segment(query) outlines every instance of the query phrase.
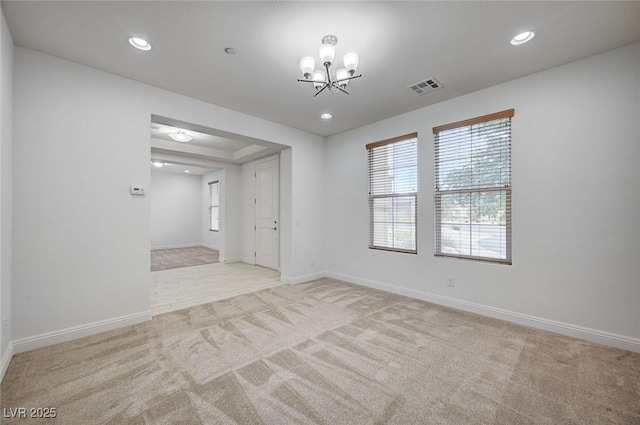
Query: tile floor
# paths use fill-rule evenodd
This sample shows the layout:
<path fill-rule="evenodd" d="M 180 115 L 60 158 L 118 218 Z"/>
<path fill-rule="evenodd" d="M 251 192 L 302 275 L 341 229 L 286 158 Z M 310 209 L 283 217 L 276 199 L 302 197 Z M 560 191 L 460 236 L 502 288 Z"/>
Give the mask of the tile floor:
<path fill-rule="evenodd" d="M 153 316 L 189 307 L 281 285 L 279 272 L 258 266 L 238 262 L 227 264 L 219 263 L 151 272 L 151 308 Z"/>
<path fill-rule="evenodd" d="M 151 262 L 151 272 L 161 270 L 185 267 L 195 266 L 214 263 L 218 262 L 220 251 L 200 246 L 193 247 L 155 250 L 151 250 L 150 256 Z"/>

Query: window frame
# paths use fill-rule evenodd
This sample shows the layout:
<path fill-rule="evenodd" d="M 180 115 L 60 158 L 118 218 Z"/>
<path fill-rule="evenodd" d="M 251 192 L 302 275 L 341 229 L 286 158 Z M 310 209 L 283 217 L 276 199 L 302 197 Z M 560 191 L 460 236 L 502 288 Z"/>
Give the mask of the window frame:
<path fill-rule="evenodd" d="M 369 240 L 368 249 L 411 254 L 417 254 L 418 250 L 418 225 L 417 221 L 418 211 L 418 150 L 417 145 L 418 133 L 414 132 L 405 135 L 370 143 L 366 145 L 368 160 L 368 199 L 369 221 Z M 373 155 L 375 155 L 375 149 L 384 147 L 393 144 L 409 141 L 415 139 L 415 166 L 416 170 L 415 175 L 415 191 L 400 193 L 396 193 L 392 190 L 386 193 L 372 194 L 373 175 L 376 173 L 372 168 Z M 406 249 L 385 245 L 375 244 L 374 237 L 375 233 L 374 206 L 375 199 L 394 199 L 396 198 L 412 198 L 414 211 L 413 218 L 413 231 L 414 239 L 413 241 L 414 249 Z M 392 241 L 395 241 L 395 227 L 393 231 Z M 395 218 L 391 222 L 393 226 L 396 222 Z M 393 172 L 402 167 L 393 168 Z"/>
<path fill-rule="evenodd" d="M 440 126 L 433 127 L 434 143 L 434 256 L 470 260 L 508 265 L 512 265 L 512 186 L 511 167 L 512 135 L 511 120 L 515 113 L 514 108 Z M 508 119 L 509 128 L 508 141 L 506 148 L 507 170 L 507 183 L 503 185 L 479 186 L 470 185 L 466 188 L 442 189 L 438 188 L 440 166 L 442 162 L 440 156 L 440 132 L 469 126 L 469 131 L 473 134 L 472 126 L 501 119 Z M 505 228 L 504 236 L 505 258 L 497 258 L 478 255 L 468 255 L 447 253 L 442 253 L 442 199 L 443 195 L 468 194 L 472 198 L 474 193 L 486 193 L 488 192 L 504 192 Z M 469 224 L 473 225 L 472 217 L 469 217 Z M 470 249 L 470 254 L 474 252 Z"/>
<path fill-rule="evenodd" d="M 209 194 L 209 204 L 208 208 L 209 216 L 209 231 L 215 232 L 219 232 L 220 225 L 219 221 L 220 215 L 220 183 L 219 179 L 214 181 L 208 182 Z M 217 229 L 212 228 L 212 209 L 217 208 L 218 213 L 217 218 L 218 220 L 217 225 Z M 215 185 L 217 189 L 217 198 L 214 206 L 214 201 L 212 195 L 212 186 Z"/>

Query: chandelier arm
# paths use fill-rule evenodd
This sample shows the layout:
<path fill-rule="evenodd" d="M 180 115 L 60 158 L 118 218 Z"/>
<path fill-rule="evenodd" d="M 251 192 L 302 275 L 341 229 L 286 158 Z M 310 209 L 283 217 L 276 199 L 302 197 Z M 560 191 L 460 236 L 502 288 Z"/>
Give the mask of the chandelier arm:
<path fill-rule="evenodd" d="M 328 83 L 324 83 L 324 85 L 319 91 L 318 90 L 314 96 L 315 97 L 323 91 L 328 87 L 329 87 L 329 84 Z"/>
<path fill-rule="evenodd" d="M 296 81 L 300 82 L 317 83 L 318 81 L 311 80 L 305 79 L 299 79 Z"/>
<path fill-rule="evenodd" d="M 348 95 L 349 95 L 349 92 L 342 88 L 338 85 L 335 85 L 335 82 L 334 84 L 336 88 L 337 88 L 344 93 Z"/>
<path fill-rule="evenodd" d="M 360 75 L 354 76 L 349 77 L 338 80 L 334 81 L 339 84 L 339 83 L 350 80 L 358 78 L 362 76 L 361 73 Z M 297 80 L 300 81 L 302 80 Z"/>

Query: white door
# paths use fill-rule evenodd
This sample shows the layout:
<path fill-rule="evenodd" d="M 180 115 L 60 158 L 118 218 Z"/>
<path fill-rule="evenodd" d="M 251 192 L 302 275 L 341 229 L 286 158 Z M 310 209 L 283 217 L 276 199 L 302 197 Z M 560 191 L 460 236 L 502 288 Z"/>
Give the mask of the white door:
<path fill-rule="evenodd" d="M 256 249 L 255 256 L 256 264 L 276 270 L 279 268 L 279 158 L 275 157 L 270 159 L 257 162 L 255 166 L 256 201 Z"/>

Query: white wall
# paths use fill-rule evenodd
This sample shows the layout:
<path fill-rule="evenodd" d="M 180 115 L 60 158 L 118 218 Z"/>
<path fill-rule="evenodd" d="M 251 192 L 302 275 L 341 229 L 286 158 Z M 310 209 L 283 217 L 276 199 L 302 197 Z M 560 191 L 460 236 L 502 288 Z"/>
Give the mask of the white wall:
<path fill-rule="evenodd" d="M 225 164 L 224 168 L 203 176 L 202 181 L 203 211 L 201 220 L 203 224 L 202 239 L 204 245 L 220 250 L 219 262 L 226 263 L 240 261 L 242 257 L 242 246 L 241 223 L 243 205 L 242 200 L 240 170 L 241 166 L 236 164 Z M 220 216 L 219 220 L 220 228 L 219 232 L 209 232 L 209 215 L 208 211 L 209 193 L 208 182 L 219 180 L 220 202 Z"/>
<path fill-rule="evenodd" d="M 325 240 L 326 226 L 324 214 L 327 206 L 325 202 L 325 188 L 326 174 L 324 161 L 325 155 L 325 144 L 310 144 L 301 146 L 295 146 L 289 151 L 290 157 L 285 154 L 281 156 L 281 178 L 285 179 L 283 184 L 281 180 L 281 196 L 285 197 L 281 202 L 281 223 L 283 227 L 290 220 L 290 227 L 280 233 L 281 241 L 287 240 L 289 230 L 293 240 L 303 240 L 307 243 L 291 247 L 292 251 L 289 256 L 287 252 L 288 247 L 281 247 L 281 254 L 286 258 L 282 262 L 282 274 L 285 280 L 293 282 L 304 281 L 315 278 L 326 270 L 325 265 Z M 305 159 L 305 167 L 299 167 L 301 159 Z M 286 179 L 290 172 L 290 188 Z M 286 263 L 288 255 L 292 264 Z M 290 191 L 290 199 L 287 191 L 288 187 Z M 291 208 L 285 207 L 290 202 Z M 290 211 L 292 217 L 287 217 Z"/>
<path fill-rule="evenodd" d="M 292 165 L 293 161 L 292 148 L 281 151 L 280 156 L 280 236 L 281 243 L 280 248 L 280 262 L 281 270 L 290 270 L 294 267 L 292 263 L 294 255 L 291 245 L 282 242 L 291 239 L 294 227 L 293 210 L 292 206 L 293 202 L 293 193 L 292 182 L 293 169 Z M 317 272 L 314 270 L 301 280 L 306 280 L 309 275 Z M 321 226 L 324 225 L 324 220 L 320 220 L 317 225 Z M 253 239 L 253 249 L 255 252 L 255 233 Z M 322 252 L 324 256 L 324 246 L 321 246 Z M 323 206 L 320 211 L 324 210 L 327 206 Z M 321 240 L 324 242 L 324 235 Z M 255 191 L 255 182 L 253 186 Z M 253 213 L 255 217 L 255 208 Z"/>
<path fill-rule="evenodd" d="M 131 184 L 149 187 L 150 135 L 150 114 L 144 92 L 135 83 L 31 51 L 16 47 L 14 53 L 14 208 L 21 213 L 14 216 L 14 235 L 13 338 L 20 339 L 90 323 L 118 318 L 147 319 L 149 307 L 149 256 L 150 222 L 149 197 L 133 197 L 128 193 Z M 18 340 L 16 351 L 22 346 Z"/>
<path fill-rule="evenodd" d="M 214 181 L 220 181 L 222 176 L 222 170 L 217 170 L 201 177 L 200 185 L 201 189 L 201 203 L 200 210 L 201 214 L 200 229 L 201 234 L 200 239 L 203 246 L 218 250 L 220 249 L 219 238 L 219 232 L 211 231 L 209 229 L 209 187 L 208 183 Z"/>
<path fill-rule="evenodd" d="M 150 197 L 151 239 L 151 249 L 160 249 L 199 246 L 201 242 L 201 206 L 202 202 L 201 177 L 196 175 L 179 174 L 152 170 L 151 175 L 150 189 L 147 193 Z"/>
<path fill-rule="evenodd" d="M 551 321 L 566 323 L 578 333 L 580 327 L 588 328 L 583 337 L 593 330 L 613 342 L 620 334 L 623 340 L 640 349 L 640 272 L 640 150 L 638 120 L 640 116 L 640 44 L 635 44 L 405 114 L 329 138 L 327 142 L 326 169 L 327 224 L 325 230 L 327 249 L 327 267 L 334 276 L 484 313 L 531 321 L 560 331 L 561 326 Z M 512 130 L 513 148 L 513 266 L 508 266 L 433 257 L 433 142 L 432 127 L 498 111 L 515 107 Z M 367 161 L 365 144 L 415 131 L 419 134 L 419 182 L 418 255 L 368 250 Z M 446 276 L 455 276 L 455 287 L 446 287 Z"/>
<path fill-rule="evenodd" d="M 240 191 L 241 195 L 242 212 L 241 227 L 242 249 L 242 261 L 251 264 L 255 264 L 255 232 L 254 228 L 255 222 L 255 180 L 254 176 L 255 170 L 255 160 L 242 165 L 240 170 L 241 178 L 241 187 Z"/>
<path fill-rule="evenodd" d="M 149 146 L 151 113 L 224 131 L 293 147 L 291 207 L 305 228 L 304 232 L 291 232 L 291 238 L 282 241 L 294 259 L 283 259 L 283 275 L 295 278 L 312 272 L 314 268 L 307 265 L 310 257 L 316 258 L 317 267 L 323 267 L 321 195 L 323 186 L 323 138 L 298 130 L 192 99 L 27 49 L 16 47 L 14 58 L 14 208 L 21 213 L 14 217 L 14 246 L 13 325 L 16 351 L 73 337 L 74 332 L 62 334 L 61 330 L 99 321 L 102 327 L 93 328 L 92 332 L 103 330 L 105 326 L 117 326 L 149 318 L 149 268 L 150 210 L 149 197 L 135 198 L 129 195 L 130 184 L 149 186 Z M 36 335 L 45 333 L 43 339 L 33 339 Z"/>
<path fill-rule="evenodd" d="M 13 206 L 12 185 L 12 114 L 13 92 L 13 41 L 2 12 L 0 11 L 0 135 L 0 252 L 1 261 L 0 266 L 0 381 L 11 358 L 11 348 L 9 344 L 11 340 L 12 312 L 11 303 L 12 281 L 12 210 Z"/>
<path fill-rule="evenodd" d="M 243 208 L 242 204 L 241 181 L 240 166 L 235 164 L 228 164 L 223 170 L 223 174 L 220 187 L 220 194 L 222 207 L 220 220 L 221 236 L 224 248 L 220 253 L 220 262 L 230 263 L 242 260 L 242 212 Z"/>

